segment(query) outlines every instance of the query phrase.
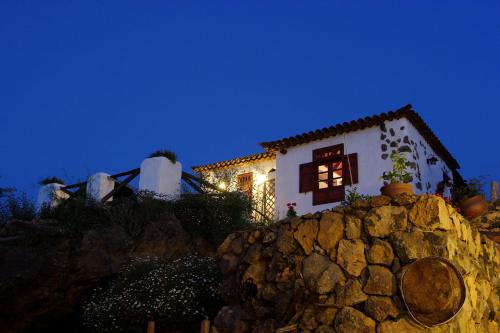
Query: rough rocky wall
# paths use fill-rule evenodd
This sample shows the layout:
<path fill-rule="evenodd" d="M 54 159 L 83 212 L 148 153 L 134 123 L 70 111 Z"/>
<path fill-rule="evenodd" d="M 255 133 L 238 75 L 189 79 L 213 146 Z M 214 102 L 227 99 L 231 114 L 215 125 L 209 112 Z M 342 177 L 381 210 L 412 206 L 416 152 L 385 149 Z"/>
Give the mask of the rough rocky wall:
<path fill-rule="evenodd" d="M 381 196 L 372 198 L 371 202 L 359 201 L 348 207 L 340 207 L 333 210 L 284 220 L 270 227 L 231 234 L 219 248 L 220 264 L 224 274 L 223 292 L 228 303 L 218 314 L 214 322 L 219 333 L 272 332 L 279 328 L 296 323 L 298 332 L 336 333 L 355 332 L 498 332 L 500 321 L 499 291 L 500 287 L 500 247 L 482 235 L 449 205 L 436 196 L 403 196 L 394 200 Z M 440 256 L 450 260 L 463 274 L 467 290 L 466 301 L 460 313 L 451 322 L 429 329 L 419 326 L 410 318 L 402 302 L 398 283 L 403 267 L 416 259 L 429 256 Z"/>
<path fill-rule="evenodd" d="M 76 238 L 69 238 L 57 228 L 43 222 L 36 224 L 19 221 L 12 221 L 0 227 L 0 332 L 6 333 L 60 331 L 77 332 L 81 329 L 78 316 L 79 303 L 87 292 L 119 271 L 133 257 L 156 257 L 168 260 L 196 252 L 208 254 L 212 253 L 211 247 L 202 240 L 191 237 L 182 227 L 178 220 L 173 217 L 167 219 L 148 223 L 139 237 L 131 237 L 122 226 L 116 225 L 97 230 L 91 230 Z"/>

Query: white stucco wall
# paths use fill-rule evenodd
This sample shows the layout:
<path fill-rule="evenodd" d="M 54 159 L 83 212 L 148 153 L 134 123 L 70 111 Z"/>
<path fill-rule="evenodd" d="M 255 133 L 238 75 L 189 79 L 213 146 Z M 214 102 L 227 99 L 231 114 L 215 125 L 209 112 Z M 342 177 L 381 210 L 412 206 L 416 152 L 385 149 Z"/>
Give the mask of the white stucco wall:
<path fill-rule="evenodd" d="M 312 206 L 312 192 L 303 193 L 299 193 L 299 164 L 312 162 L 312 150 L 344 143 L 344 154 L 354 153 L 358 153 L 358 171 L 359 183 L 354 185 L 358 187 L 358 192 L 368 194 L 378 194 L 381 183 L 378 179 L 382 169 L 383 170 L 391 164 L 380 159 L 379 149 L 379 141 L 380 131 L 378 127 L 374 127 L 356 132 L 348 133 L 344 136 L 337 136 L 289 148 L 286 154 L 277 153 L 276 163 L 277 167 L 276 176 L 276 203 L 278 218 L 282 218 L 286 216 L 287 208 L 287 203 L 297 203 L 296 210 L 299 215 L 322 210 L 335 206 L 337 204 L 327 204 Z M 346 185 L 346 189 L 351 188 Z"/>
<path fill-rule="evenodd" d="M 90 176 L 87 181 L 87 186 L 86 190 L 88 196 L 94 200 L 99 202 L 108 194 L 113 190 L 115 185 L 115 181 L 111 178 L 109 174 L 102 172 L 100 172 Z M 112 196 L 106 201 L 108 202 L 113 200 Z"/>
<path fill-rule="evenodd" d="M 161 156 L 144 159 L 141 164 L 140 169 L 139 189 L 145 191 L 149 191 L 157 194 L 159 198 L 166 199 L 176 199 L 180 194 L 180 188 L 182 173 L 182 165 L 178 162 L 172 163 L 168 158 Z"/>
<path fill-rule="evenodd" d="M 270 170 L 276 168 L 276 163 L 274 159 L 262 159 L 243 164 L 236 165 L 216 171 L 212 171 L 208 173 L 207 178 L 210 182 L 216 185 L 220 185 L 220 180 L 216 176 L 217 172 L 221 173 L 225 172 L 229 175 L 233 176 L 231 180 L 224 183 L 225 188 L 228 190 L 236 190 L 236 179 L 237 175 L 246 173 L 251 172 L 253 173 L 253 187 L 258 190 L 261 186 L 268 178 L 268 174 Z"/>
<path fill-rule="evenodd" d="M 420 191 L 417 187 L 417 182 L 419 181 L 416 176 L 414 182 L 415 193 L 436 193 L 437 185 L 442 179 L 444 170 L 452 180 L 453 176 L 451 169 L 446 164 L 432 149 L 416 129 L 410 124 L 408 127 L 408 136 L 415 142 L 414 151 L 418 152 L 418 157 L 415 161 L 418 165 L 418 170 L 420 171 L 422 188 Z M 438 160 L 434 165 L 427 162 L 426 160 L 434 156 Z M 414 153 L 413 153 L 407 155 L 412 161 Z"/>
<path fill-rule="evenodd" d="M 331 208 L 340 203 L 334 203 L 312 206 L 312 192 L 304 193 L 299 193 L 299 164 L 312 162 L 312 150 L 344 143 L 344 154 L 358 153 L 358 169 L 359 183 L 354 185 L 360 194 L 376 195 L 380 193 L 380 188 L 384 184 L 379 178 L 384 171 L 388 171 L 392 169 L 389 157 L 382 159 L 382 154 L 390 154 L 392 148 L 386 140 L 399 142 L 399 146 L 403 145 L 404 136 L 416 143 L 416 147 L 410 143 L 411 149 L 418 151 L 419 159 L 415 160 L 419 167 L 421 176 L 422 190 L 415 188 L 416 193 L 428 192 L 434 193 L 438 182 L 442 179 L 442 168 L 446 169 L 451 178 L 451 173 L 444 163 L 432 150 L 418 132 L 406 118 L 385 122 L 386 132 L 382 131 L 380 127 L 374 127 L 289 148 L 286 154 L 277 153 L 276 162 L 276 203 L 278 218 L 286 216 L 287 203 L 297 203 L 296 210 L 299 215 Z M 423 148 L 420 144 L 420 140 L 426 147 L 427 156 L 433 155 L 439 160 L 435 165 L 428 165 Z M 410 161 L 414 161 L 412 152 L 406 154 Z M 383 144 L 387 144 L 387 151 L 383 152 L 381 148 Z M 427 192 L 426 183 L 430 184 L 430 188 Z M 415 176 L 414 185 L 419 181 Z M 351 186 L 346 186 L 346 190 L 350 190 Z M 394 136 L 390 130 L 394 130 Z"/>

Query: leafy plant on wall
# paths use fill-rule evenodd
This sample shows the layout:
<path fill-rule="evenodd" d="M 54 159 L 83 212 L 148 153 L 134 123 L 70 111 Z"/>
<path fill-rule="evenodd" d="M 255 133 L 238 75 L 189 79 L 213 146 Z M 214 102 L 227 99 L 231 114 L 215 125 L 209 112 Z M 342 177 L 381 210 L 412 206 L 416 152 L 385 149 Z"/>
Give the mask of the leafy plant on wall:
<path fill-rule="evenodd" d="M 405 126 L 387 128 L 386 124 L 382 123 L 380 126 L 381 136 L 380 134 L 381 148 L 381 159 L 386 160 L 395 152 L 403 153 L 407 153 L 410 158 L 408 167 L 414 171 L 415 181 L 415 185 L 417 189 L 422 190 L 424 189 L 424 185 L 422 182 L 422 176 L 420 168 L 421 156 L 422 154 L 428 165 L 435 165 L 437 161 L 435 157 L 429 151 L 430 149 L 421 140 L 417 143 L 404 132 Z M 430 182 L 426 182 L 425 189 L 428 192 L 432 192 Z"/>
<path fill-rule="evenodd" d="M 408 183 L 412 182 L 413 178 L 412 174 L 408 170 L 410 163 L 404 154 L 397 151 L 393 151 L 390 156 L 392 163 L 392 170 L 384 172 L 380 179 L 384 180 L 384 184 L 404 183 Z"/>

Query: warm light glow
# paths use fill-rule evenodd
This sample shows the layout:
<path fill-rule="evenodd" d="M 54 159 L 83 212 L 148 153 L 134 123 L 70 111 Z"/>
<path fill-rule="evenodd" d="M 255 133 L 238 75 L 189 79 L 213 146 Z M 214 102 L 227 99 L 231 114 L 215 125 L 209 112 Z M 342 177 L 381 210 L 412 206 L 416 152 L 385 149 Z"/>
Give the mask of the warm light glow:
<path fill-rule="evenodd" d="M 219 189 L 224 190 L 225 190 L 227 186 L 225 182 L 220 182 L 218 185 Z"/>
<path fill-rule="evenodd" d="M 257 186 L 258 186 L 262 185 L 266 180 L 267 182 L 267 176 L 264 174 L 257 174 L 255 178 L 255 182 Z"/>

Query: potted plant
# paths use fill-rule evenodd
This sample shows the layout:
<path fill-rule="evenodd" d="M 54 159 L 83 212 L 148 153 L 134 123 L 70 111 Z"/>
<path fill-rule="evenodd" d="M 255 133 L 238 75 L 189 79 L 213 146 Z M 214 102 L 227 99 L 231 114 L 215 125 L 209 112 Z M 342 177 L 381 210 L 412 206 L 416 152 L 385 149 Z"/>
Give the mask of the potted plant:
<path fill-rule="evenodd" d="M 452 195 L 453 201 L 457 206 L 462 214 L 468 218 L 472 219 L 484 213 L 487 209 L 487 202 L 483 192 L 483 187 L 484 183 L 481 178 L 474 178 L 467 181 L 460 185 L 454 187 Z"/>
<path fill-rule="evenodd" d="M 412 179 L 412 174 L 407 170 L 411 164 L 407 159 L 405 155 L 397 151 L 393 151 L 390 156 L 392 163 L 392 171 L 384 172 L 380 179 L 384 181 L 384 185 L 381 189 L 381 193 L 392 198 L 400 194 L 404 193 L 413 194 L 413 187 L 411 183 Z"/>
<path fill-rule="evenodd" d="M 177 160 L 177 154 L 169 150 L 158 150 L 156 151 L 155 151 L 148 156 L 148 158 L 159 157 L 165 157 L 175 164 Z"/>

